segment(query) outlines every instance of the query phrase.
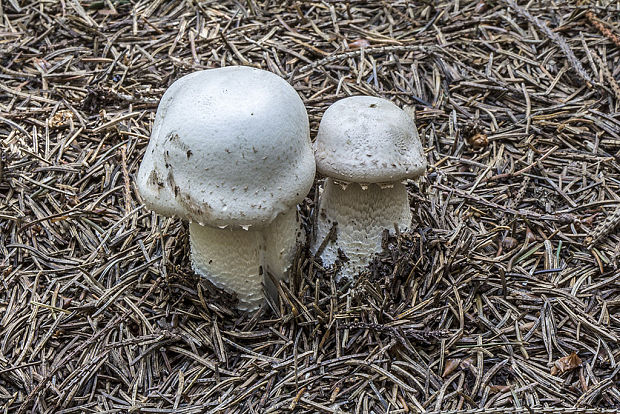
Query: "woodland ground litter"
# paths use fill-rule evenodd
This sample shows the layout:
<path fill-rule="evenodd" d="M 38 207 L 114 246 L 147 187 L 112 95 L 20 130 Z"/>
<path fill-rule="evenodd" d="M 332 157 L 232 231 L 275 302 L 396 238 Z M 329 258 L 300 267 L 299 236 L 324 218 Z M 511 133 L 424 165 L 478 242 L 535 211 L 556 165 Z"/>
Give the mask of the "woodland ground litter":
<path fill-rule="evenodd" d="M 620 237 L 616 227 L 620 220 L 620 2 L 514 1 L 256 1 L 8 1 L 0 4 L 0 408 L 9 413 L 42 412 L 372 412 L 529 412 L 525 407 L 539 407 L 539 412 L 600 412 L 620 408 Z M 337 286 L 329 273 L 301 247 L 290 283 L 281 286 L 281 304 L 250 316 L 234 312 L 233 300 L 194 275 L 189 266 L 187 223 L 149 213 L 143 206 L 132 182 L 146 145 L 157 104 L 167 86 L 187 72 L 241 63 L 269 70 L 289 80 L 307 105 L 313 138 L 323 111 L 338 98 L 361 94 L 379 96 L 413 108 L 429 166 L 425 179 L 409 184 L 414 222 L 412 232 L 385 240 L 385 250 L 353 286 Z M 316 193 L 314 189 L 299 210 L 311 237 Z"/>

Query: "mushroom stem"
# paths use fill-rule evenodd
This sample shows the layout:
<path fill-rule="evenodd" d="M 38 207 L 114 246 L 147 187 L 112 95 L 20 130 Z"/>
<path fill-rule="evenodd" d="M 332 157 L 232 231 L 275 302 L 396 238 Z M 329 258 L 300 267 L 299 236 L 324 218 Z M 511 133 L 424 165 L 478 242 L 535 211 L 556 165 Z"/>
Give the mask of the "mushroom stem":
<path fill-rule="evenodd" d="M 289 278 L 294 259 L 297 249 L 298 243 L 303 243 L 305 234 L 302 231 L 301 223 L 297 213 L 297 207 L 293 206 L 292 208 L 278 215 L 270 225 L 265 229 L 264 234 L 265 246 L 263 263 L 265 271 L 273 275 L 276 281 L 285 281 Z M 270 297 L 275 300 L 278 295 L 276 286 L 274 286 L 270 278 L 265 273 L 265 282 L 266 290 Z"/>
<path fill-rule="evenodd" d="M 402 232 L 409 228 L 412 219 L 406 187 L 400 182 L 394 182 L 388 187 L 372 184 L 349 183 L 345 185 L 336 184 L 332 178 L 327 178 L 320 200 L 317 228 L 317 237 L 312 249 L 314 253 L 329 233 L 333 225 L 337 222 L 336 240 L 329 241 L 321 255 L 324 265 L 331 266 L 339 259 L 345 263 L 336 279 L 338 280 L 344 277 L 353 278 L 368 264 L 373 255 L 382 251 L 382 235 L 385 228 L 393 235 L 395 223 Z M 346 256 L 344 260 L 339 250 Z"/>
<path fill-rule="evenodd" d="M 263 300 L 263 276 L 261 272 L 261 259 L 264 240 L 262 229 L 256 229 L 251 227 L 247 230 L 235 228 L 220 228 L 204 226 L 192 221 L 189 228 L 190 232 L 191 258 L 192 266 L 197 274 L 205 277 L 218 287 L 236 293 L 239 300 L 238 308 L 247 311 L 252 311 L 259 308 Z"/>
<path fill-rule="evenodd" d="M 196 273 L 207 278 L 216 286 L 235 293 L 239 300 L 238 309 L 252 311 L 259 308 L 263 300 L 263 283 L 268 295 L 275 300 L 278 295 L 276 287 L 266 273 L 270 273 L 276 281 L 287 280 L 296 250 L 298 241 L 302 240 L 301 226 L 294 207 L 280 214 L 266 227 L 251 226 L 247 230 L 236 228 L 219 228 L 201 225 L 195 222 L 190 223 L 190 238 L 192 265 Z"/>

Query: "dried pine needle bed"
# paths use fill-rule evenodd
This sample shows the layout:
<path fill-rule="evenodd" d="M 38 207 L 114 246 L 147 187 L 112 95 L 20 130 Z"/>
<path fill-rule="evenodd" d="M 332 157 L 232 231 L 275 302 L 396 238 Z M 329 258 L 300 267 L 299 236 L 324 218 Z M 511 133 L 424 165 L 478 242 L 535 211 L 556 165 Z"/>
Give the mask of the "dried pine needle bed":
<path fill-rule="evenodd" d="M 589 2 L 492 0 L 419 2 L 355 1 L 278 2 L 270 1 L 9 1 L 0 3 L 0 407 L 6 413 L 48 413 L 351 412 L 590 413 L 615 412 L 620 406 L 620 93 L 620 3 L 611 0 Z M 356 94 L 376 95 L 413 107 L 430 166 L 426 178 L 409 186 L 416 225 L 411 233 L 385 239 L 385 250 L 353 286 L 336 286 L 330 273 L 300 247 L 291 281 L 280 288 L 281 303 L 251 316 L 237 314 L 232 299 L 196 277 L 189 268 L 187 227 L 179 220 L 160 217 L 145 210 L 133 183 L 160 96 L 171 82 L 190 71 L 235 64 L 259 66 L 286 78 L 302 96 L 309 110 L 313 137 L 322 112 L 337 99 Z M 300 210 L 312 236 L 313 191 Z"/>

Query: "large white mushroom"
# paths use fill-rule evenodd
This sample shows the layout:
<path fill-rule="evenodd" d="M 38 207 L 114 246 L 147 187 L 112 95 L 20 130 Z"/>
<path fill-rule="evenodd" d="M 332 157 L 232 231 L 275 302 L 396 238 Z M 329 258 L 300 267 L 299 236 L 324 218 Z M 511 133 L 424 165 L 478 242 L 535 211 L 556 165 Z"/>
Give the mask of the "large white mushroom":
<path fill-rule="evenodd" d="M 393 235 L 395 226 L 404 231 L 410 227 L 412 216 L 404 180 L 420 176 L 426 170 L 426 161 L 414 120 L 406 113 L 388 100 L 367 96 L 357 96 L 339 100 L 327 109 L 321 121 L 314 147 L 317 170 L 326 177 L 323 191 L 320 197 L 316 239 L 311 247 L 315 254 L 321 246 L 320 256 L 327 267 L 339 260 L 344 263 L 337 279 L 344 277 L 352 278 L 368 264 L 374 254 L 380 252 L 383 230 L 388 229 Z M 333 226 L 337 230 L 334 239 L 326 240 Z"/>
<path fill-rule="evenodd" d="M 264 272 L 269 271 L 278 279 L 286 278 L 300 229 L 296 206 L 306 195 L 313 183 L 315 167 L 309 134 L 308 117 L 302 101 L 294 89 L 284 80 L 272 73 L 248 67 L 227 67 L 196 72 L 183 77 L 172 84 L 162 98 L 157 111 L 149 144 L 137 176 L 137 186 L 148 208 L 166 216 L 176 216 L 190 221 L 191 262 L 196 273 L 205 276 L 217 286 L 236 293 L 242 310 L 255 310 L 263 300 L 262 283 L 270 284 Z"/>

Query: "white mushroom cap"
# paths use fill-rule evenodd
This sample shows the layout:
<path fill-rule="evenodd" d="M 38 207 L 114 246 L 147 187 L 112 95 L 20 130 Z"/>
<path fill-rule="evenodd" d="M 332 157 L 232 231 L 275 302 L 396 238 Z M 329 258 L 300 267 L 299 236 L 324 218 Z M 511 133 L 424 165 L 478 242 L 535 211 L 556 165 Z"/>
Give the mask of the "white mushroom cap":
<path fill-rule="evenodd" d="M 138 173 L 137 186 L 148 208 L 169 216 L 175 215 L 201 224 L 215 226 L 248 226 L 269 224 L 276 216 L 303 200 L 313 183 L 315 164 L 310 142 L 308 117 L 302 101 L 294 89 L 284 80 L 273 73 L 248 67 L 227 67 L 196 72 L 183 77 L 171 85 L 162 98 L 157 111 L 150 141 Z"/>
<path fill-rule="evenodd" d="M 420 176 L 426 170 L 426 160 L 414 121 L 408 114 L 388 100 L 367 96 L 354 96 L 337 101 L 327 109 L 322 118 L 314 147 L 317 169 L 323 175 L 348 182 L 371 183 L 391 182 Z"/>

